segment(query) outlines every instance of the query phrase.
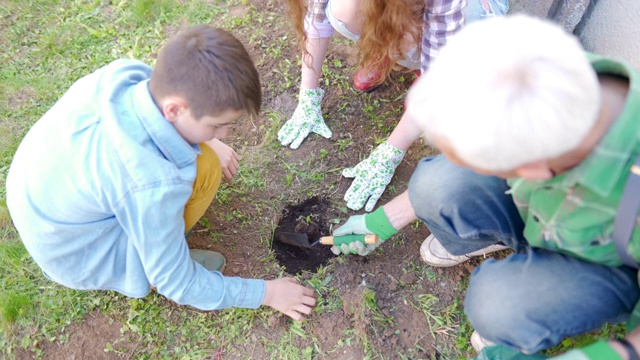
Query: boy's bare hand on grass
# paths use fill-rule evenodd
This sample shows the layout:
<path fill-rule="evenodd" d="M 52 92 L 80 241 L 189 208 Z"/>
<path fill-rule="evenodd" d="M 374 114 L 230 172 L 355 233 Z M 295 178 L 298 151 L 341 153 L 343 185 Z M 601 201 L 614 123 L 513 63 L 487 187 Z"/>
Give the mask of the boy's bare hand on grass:
<path fill-rule="evenodd" d="M 304 321 L 304 315 L 309 315 L 313 307 L 316 303 L 313 290 L 303 286 L 296 279 L 289 277 L 272 280 L 266 280 L 266 288 L 265 297 L 262 303 L 275 309 L 297 321 Z"/>
<path fill-rule="evenodd" d="M 223 174 L 229 185 L 232 185 L 233 178 L 237 172 L 239 168 L 239 157 L 235 151 L 230 147 L 219 140 L 214 138 L 214 139 L 207 141 L 206 144 L 210 146 L 215 152 L 218 156 L 220 161 Z"/>

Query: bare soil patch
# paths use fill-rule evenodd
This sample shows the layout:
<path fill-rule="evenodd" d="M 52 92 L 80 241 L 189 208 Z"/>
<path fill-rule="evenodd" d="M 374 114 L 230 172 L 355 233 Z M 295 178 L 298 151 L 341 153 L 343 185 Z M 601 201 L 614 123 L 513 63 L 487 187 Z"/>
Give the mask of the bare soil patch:
<path fill-rule="evenodd" d="M 330 204 L 327 200 L 315 196 L 295 205 L 288 205 L 285 209 L 282 217 L 273 234 L 285 233 L 306 235 L 309 248 L 299 246 L 295 246 L 279 241 L 274 237 L 272 246 L 277 262 L 291 275 L 296 275 L 304 271 L 316 272 L 319 267 L 327 264 L 329 260 L 335 257 L 328 246 L 317 243 L 321 236 L 331 235 L 328 223 L 330 217 L 328 212 Z"/>
<path fill-rule="evenodd" d="M 99 312 L 95 312 L 86 316 L 84 322 L 70 326 L 62 335 L 65 339 L 62 341 L 47 342 L 42 345 L 42 350 L 45 355 L 44 359 L 89 360 L 106 360 L 120 357 L 125 358 L 129 357 L 135 352 L 136 348 L 135 344 L 126 340 L 126 337 L 122 337 L 120 331 L 122 327 L 122 323 L 110 318 Z M 16 355 L 16 359 L 21 360 L 33 359 L 34 355 L 20 348 Z M 106 351 L 107 347 L 112 350 Z"/>

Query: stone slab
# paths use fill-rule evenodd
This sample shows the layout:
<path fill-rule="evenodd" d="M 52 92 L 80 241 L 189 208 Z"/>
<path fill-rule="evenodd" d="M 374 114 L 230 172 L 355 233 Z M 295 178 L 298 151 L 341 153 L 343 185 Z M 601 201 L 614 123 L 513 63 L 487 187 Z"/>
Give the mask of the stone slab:
<path fill-rule="evenodd" d="M 510 3 L 510 13 L 524 13 L 538 17 L 548 19 L 561 25 L 567 32 L 572 32 L 581 20 L 591 0 L 539 0 L 535 1 L 529 0 L 512 0 Z"/>

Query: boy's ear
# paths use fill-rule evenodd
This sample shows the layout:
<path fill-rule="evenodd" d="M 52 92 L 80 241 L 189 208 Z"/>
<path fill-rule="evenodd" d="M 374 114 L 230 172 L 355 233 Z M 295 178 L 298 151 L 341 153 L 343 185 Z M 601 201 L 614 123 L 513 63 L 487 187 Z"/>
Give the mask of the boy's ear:
<path fill-rule="evenodd" d="M 538 161 L 522 165 L 515 169 L 516 176 L 526 179 L 533 180 L 547 180 L 551 179 L 554 175 L 548 164 L 547 160 L 540 160 Z"/>
<path fill-rule="evenodd" d="M 187 109 L 187 104 L 185 100 L 179 97 L 173 97 L 169 97 L 165 99 L 162 103 L 161 110 L 165 118 L 170 122 L 175 122 L 181 114 L 181 113 Z"/>

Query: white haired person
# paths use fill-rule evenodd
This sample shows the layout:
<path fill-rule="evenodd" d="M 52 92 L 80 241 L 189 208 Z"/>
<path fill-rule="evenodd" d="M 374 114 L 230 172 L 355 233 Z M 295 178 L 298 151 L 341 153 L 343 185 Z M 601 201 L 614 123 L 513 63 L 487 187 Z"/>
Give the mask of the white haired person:
<path fill-rule="evenodd" d="M 639 323 L 638 261 L 640 257 L 640 229 L 635 228 L 640 200 L 640 176 L 631 174 L 632 165 L 640 160 L 640 72 L 617 60 L 584 53 L 577 40 L 552 23 L 520 15 L 470 24 L 451 40 L 432 66 L 428 78 L 418 80 L 407 98 L 409 122 L 445 155 L 422 159 L 409 182 L 409 189 L 371 214 L 353 216 L 333 234 L 375 233 L 385 240 L 418 217 L 432 232 L 420 248 L 423 260 L 434 266 L 453 266 L 475 255 L 485 254 L 507 245 L 516 251 L 504 259 L 484 261 L 472 274 L 465 300 L 465 312 L 476 330 L 470 340 L 483 359 L 542 358 L 534 353 L 552 347 L 567 337 L 598 329 L 604 324 L 627 320 L 630 332 Z M 562 356 L 566 359 L 639 359 L 640 331 L 633 331 L 624 339 L 601 341 Z M 356 242 L 333 250 L 365 255 L 373 249 Z"/>

